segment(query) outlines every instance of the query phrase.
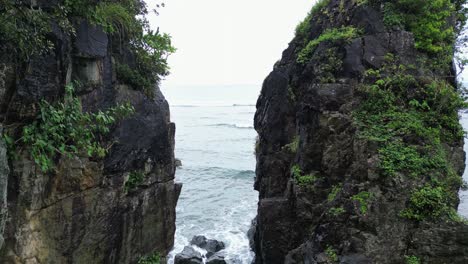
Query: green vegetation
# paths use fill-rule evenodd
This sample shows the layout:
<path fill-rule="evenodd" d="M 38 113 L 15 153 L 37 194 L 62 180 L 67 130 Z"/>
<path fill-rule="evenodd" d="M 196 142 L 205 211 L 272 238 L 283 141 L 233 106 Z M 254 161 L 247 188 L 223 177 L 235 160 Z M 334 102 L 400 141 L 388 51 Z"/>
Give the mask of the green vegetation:
<path fill-rule="evenodd" d="M 294 92 L 293 87 L 289 85 L 288 88 L 288 97 L 291 103 L 297 102 L 296 101 L 296 96 Z"/>
<path fill-rule="evenodd" d="M 291 174 L 296 181 L 300 187 L 306 188 L 310 188 L 316 181 L 318 178 L 316 175 L 312 174 L 303 175 L 302 176 L 303 172 L 300 168 L 299 165 L 295 164 L 291 169 Z"/>
<path fill-rule="evenodd" d="M 134 69 L 131 69 L 129 65 L 117 63 L 115 66 L 116 73 L 120 81 L 131 86 L 132 87 L 137 90 L 143 90 L 147 95 L 151 95 L 152 91 L 151 87 L 155 83 L 151 83 L 151 81 L 140 73 L 140 72 Z"/>
<path fill-rule="evenodd" d="M 134 171 L 132 172 L 130 172 L 130 173 L 126 182 L 125 181 L 124 190 L 127 192 L 134 190 L 137 187 L 142 184 L 145 178 L 145 176 L 142 172 Z"/>
<path fill-rule="evenodd" d="M 296 36 L 301 39 L 306 40 L 308 35 L 310 34 L 311 28 L 311 19 L 320 12 L 329 4 L 330 0 L 318 0 L 306 17 L 296 28 L 295 33 L 296 31 Z"/>
<path fill-rule="evenodd" d="M 332 190 L 329 194 L 327 198 L 328 201 L 331 202 L 335 199 L 338 193 L 341 192 L 342 188 L 342 184 L 337 185 L 333 186 Z"/>
<path fill-rule="evenodd" d="M 344 213 L 345 213 L 345 209 L 342 207 L 333 207 L 329 209 L 329 213 L 334 216 L 335 216 L 335 217 L 340 215 Z"/>
<path fill-rule="evenodd" d="M 287 150 L 292 153 L 296 153 L 298 149 L 299 145 L 299 136 L 295 136 L 292 142 L 284 146 L 283 148 Z"/>
<path fill-rule="evenodd" d="M 309 174 L 307 175 L 302 175 L 298 177 L 296 177 L 296 179 L 299 185 L 300 186 L 304 188 L 306 187 L 310 187 L 316 182 L 318 178 L 313 174 Z"/>
<path fill-rule="evenodd" d="M 167 61 L 168 56 L 177 50 L 171 45 L 171 37 L 167 34 L 163 34 L 147 29 L 146 33 L 131 41 L 133 51 L 136 55 L 136 67 L 134 71 L 143 76 L 146 80 L 140 84 L 145 86 L 133 86 L 134 89 L 143 91 L 150 97 L 154 96 L 153 86 L 162 79 L 160 78 L 169 74 L 169 68 Z M 147 86 L 148 83 L 152 85 Z"/>
<path fill-rule="evenodd" d="M 90 21 L 94 23 L 103 27 L 104 31 L 110 33 L 114 33 L 118 32 L 123 35 L 124 34 L 130 34 L 135 31 L 138 26 L 134 17 L 134 13 L 130 12 L 127 8 L 120 3 L 104 2 L 100 2 L 91 13 L 87 15 Z"/>
<path fill-rule="evenodd" d="M 447 25 L 447 21 L 449 21 L 456 7 L 452 0 L 434 0 L 430 1 L 424 0 L 399 0 L 386 2 L 384 6 L 384 23 L 389 27 L 398 27 L 406 29 L 414 34 L 416 48 L 433 55 L 442 55 L 446 59 L 451 59 L 453 54 L 453 46 L 455 39 L 455 33 L 454 28 Z"/>
<path fill-rule="evenodd" d="M 406 264 L 420 264 L 421 262 L 419 258 L 415 256 L 405 256 L 405 258 Z"/>
<path fill-rule="evenodd" d="M 300 168 L 301 167 L 297 164 L 296 164 L 292 166 L 291 171 L 291 175 L 295 178 L 297 178 L 301 176 L 303 172 L 302 171 Z"/>
<path fill-rule="evenodd" d="M 333 83 L 337 81 L 335 75 L 342 70 L 343 60 L 339 55 L 338 50 L 335 46 L 335 48 L 331 48 L 327 49 L 324 53 L 319 55 L 319 59 L 320 63 L 316 67 L 316 75 L 318 76 L 320 83 Z"/>
<path fill-rule="evenodd" d="M 82 112 L 81 102 L 78 98 L 74 96 L 74 90 L 73 85 L 67 85 L 66 92 L 63 101 L 52 104 L 46 101 L 40 102 L 40 113 L 36 120 L 31 124 L 24 127 L 22 136 L 19 140 L 25 147 L 30 149 L 31 156 L 40 169 L 45 172 L 52 170 L 55 165 L 55 161 L 58 155 L 71 156 L 81 154 L 85 154 L 90 157 L 103 157 L 107 154 L 107 149 L 99 143 L 102 135 L 110 131 L 109 127 L 116 123 L 119 120 L 128 116 L 134 112 L 134 108 L 129 104 L 119 105 L 113 108 L 95 113 L 86 113 Z"/>
<path fill-rule="evenodd" d="M 390 53 L 387 57 L 387 63 L 379 70 L 368 70 L 366 78 L 371 84 L 364 85 L 360 91 L 365 95 L 360 107 L 354 114 L 355 119 L 360 131 L 360 136 L 377 143 L 380 162 L 381 175 L 385 177 L 408 176 L 418 181 L 419 186 L 427 182 L 431 184 L 414 191 L 408 204 L 408 208 L 401 215 L 410 219 L 421 220 L 428 218 L 447 217 L 454 219 L 455 214 L 449 210 L 457 202 L 453 190 L 459 188 L 463 182 L 450 163 L 443 142 L 454 142 L 462 139 L 463 131 L 458 121 L 458 110 L 466 106 L 464 101 L 459 91 L 445 81 L 432 77 L 425 76 L 419 77 L 409 73 L 415 66 L 400 65 Z"/>
<path fill-rule="evenodd" d="M 334 263 L 338 262 L 338 256 L 336 251 L 332 246 L 329 246 L 325 249 L 325 253 L 330 261 Z"/>
<path fill-rule="evenodd" d="M 308 43 L 298 54 L 297 62 L 300 64 L 304 64 L 308 62 L 316 48 L 320 43 L 325 42 L 329 42 L 334 43 L 343 42 L 348 43 L 359 35 L 359 30 L 353 27 L 349 26 L 345 26 L 340 28 L 334 28 L 325 30 L 319 37 L 308 42 Z"/>
<path fill-rule="evenodd" d="M 424 187 L 412 193 L 409 203 L 408 208 L 401 212 L 401 216 L 409 219 L 416 220 L 420 221 L 426 219 L 438 219 L 442 217 L 457 221 L 457 215 L 454 209 L 450 205 L 450 197 L 447 193 L 442 187 L 438 186 L 425 185 Z"/>
<path fill-rule="evenodd" d="M 143 257 L 139 259 L 138 264 L 160 264 L 160 257 L 158 253 L 155 253 L 150 256 L 146 257 Z"/>
<path fill-rule="evenodd" d="M 367 214 L 369 207 L 368 209 L 368 204 L 369 200 L 372 196 L 372 194 L 368 192 L 361 192 L 351 197 L 351 200 L 355 201 L 359 203 L 359 207 L 361 214 L 365 215 L 366 214 Z"/>
<path fill-rule="evenodd" d="M 29 60 L 31 57 L 46 53 L 52 49 L 53 45 L 51 41 L 45 36 L 51 29 L 48 20 L 48 15 L 40 9 L 32 9 L 25 5 L 17 5 L 15 0 L 0 0 L 0 44 L 0 53 L 11 56 L 11 60 L 16 60 L 25 61 Z"/>

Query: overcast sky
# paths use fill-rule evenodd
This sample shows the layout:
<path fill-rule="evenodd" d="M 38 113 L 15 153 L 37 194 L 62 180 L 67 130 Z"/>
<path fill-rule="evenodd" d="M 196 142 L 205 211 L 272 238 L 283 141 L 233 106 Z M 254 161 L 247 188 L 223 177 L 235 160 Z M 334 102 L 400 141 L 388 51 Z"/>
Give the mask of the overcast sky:
<path fill-rule="evenodd" d="M 249 84 L 260 85 L 271 70 L 275 62 L 280 59 L 282 52 L 293 37 L 295 27 L 306 15 L 316 0 L 169 0 L 165 0 L 165 7 L 160 9 L 160 16 L 150 15 L 150 23 L 154 29 L 159 26 L 161 32 L 169 33 L 172 37 L 174 46 L 179 50 L 169 58 L 171 73 L 162 83 L 163 87 L 178 86 L 207 86 Z M 146 0 L 151 7 L 153 0 Z"/>

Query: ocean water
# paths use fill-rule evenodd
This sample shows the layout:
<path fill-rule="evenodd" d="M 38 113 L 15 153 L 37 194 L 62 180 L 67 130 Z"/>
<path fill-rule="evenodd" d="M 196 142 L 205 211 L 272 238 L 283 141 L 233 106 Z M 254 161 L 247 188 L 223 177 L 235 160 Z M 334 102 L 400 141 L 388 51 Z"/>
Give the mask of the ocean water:
<path fill-rule="evenodd" d="M 468 191 L 462 191 L 464 190 L 460 191 L 460 199 L 461 201 L 459 207 L 459 213 L 463 216 L 468 218 Z M 468 114 L 467 112 L 463 112 L 462 114 L 461 112 L 461 123 L 463 127 L 465 132 L 468 132 Z M 464 180 L 468 182 L 468 165 L 467 166 L 463 175 Z M 468 152 L 468 138 L 465 137 L 465 142 L 464 149 L 467 154 Z M 468 155 L 466 155 L 465 164 L 468 164 L 468 160 Z"/>
<path fill-rule="evenodd" d="M 255 217 L 258 199 L 258 193 L 253 190 L 255 163 L 254 148 L 256 133 L 253 127 L 253 118 L 255 111 L 255 101 L 258 95 L 258 87 L 252 86 L 230 87 L 177 87 L 162 89 L 171 106 L 171 120 L 176 123 L 176 145 L 175 156 L 182 161 L 183 166 L 176 171 L 176 180 L 184 184 L 176 210 L 177 214 L 175 242 L 175 246 L 169 257 L 169 263 L 173 263 L 173 256 L 182 251 L 184 246 L 188 245 L 192 237 L 196 235 L 204 235 L 208 238 L 223 241 L 226 245 L 224 252 L 228 263 L 250 264 L 255 254 L 250 250 L 247 232 L 250 227 L 251 220 Z"/>

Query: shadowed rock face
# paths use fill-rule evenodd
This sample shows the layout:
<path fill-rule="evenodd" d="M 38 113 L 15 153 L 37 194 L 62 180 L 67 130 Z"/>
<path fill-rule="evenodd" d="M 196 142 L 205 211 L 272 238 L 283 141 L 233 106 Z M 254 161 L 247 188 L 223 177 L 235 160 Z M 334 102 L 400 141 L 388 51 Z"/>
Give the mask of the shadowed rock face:
<path fill-rule="evenodd" d="M 155 85 L 155 97 L 150 99 L 142 93 L 116 81 L 112 57 L 120 52 L 112 49 L 112 39 L 99 28 L 91 25 L 84 21 L 78 21 L 76 36 L 68 36 L 55 27 L 52 37 L 55 45 L 55 53 L 33 59 L 27 66 L 15 65 L 6 61 L 0 61 L 0 98 L 3 123 L 13 130 L 21 124 L 28 124 L 37 114 L 39 100 L 53 101 L 63 95 L 65 84 L 78 79 L 84 86 L 78 91 L 85 111 L 97 111 L 121 103 L 129 102 L 135 107 L 136 113 L 115 125 L 105 139 L 112 144 L 107 156 L 101 160 L 95 160 L 84 157 L 60 158 L 56 172 L 44 174 L 37 168 L 26 151 L 21 153 L 19 158 L 11 161 L 9 175 L 5 161 L 5 148 L 0 143 L 0 230 L 6 229 L 3 235 L 5 239 L 0 263 L 136 263 L 140 257 L 157 252 L 164 257 L 173 246 L 175 227 L 175 208 L 182 185 L 174 183 L 175 164 L 174 159 L 174 140 L 175 126 L 170 120 L 169 106 L 159 89 Z M 127 193 L 123 185 L 133 171 L 142 171 L 145 176 L 144 182 L 137 188 Z M 5 192 L 8 181 L 8 220 L 5 227 Z"/>
<path fill-rule="evenodd" d="M 259 134 L 255 188 L 260 196 L 255 236 L 256 263 L 270 264 L 291 263 L 335 263 L 326 249 L 331 248 L 335 251 L 340 263 L 405 263 L 405 255 L 417 256 L 425 263 L 468 263 L 468 227 L 461 223 L 417 223 L 402 218 L 398 215 L 406 206 L 411 188 L 411 181 L 383 178 L 378 171 L 378 151 L 376 146 L 359 136 L 352 114 L 362 99 L 358 90 L 367 69 L 379 69 L 384 63 L 386 54 L 391 53 L 400 59 L 403 64 L 417 64 L 418 58 L 426 56 L 415 50 L 413 34 L 402 30 L 387 30 L 382 21 L 382 13 L 371 6 L 360 5 L 355 1 L 331 0 L 325 12 L 312 17 L 308 40 L 316 39 L 325 29 L 351 25 L 363 29 L 363 34 L 349 43 L 338 46 L 325 42 L 317 46 L 309 62 L 304 65 L 297 64 L 297 54 L 303 46 L 303 40 L 296 37 L 284 52 L 282 58 L 264 82 L 262 91 L 257 103 L 255 127 Z M 319 81 L 322 76 L 323 55 L 329 47 L 337 48 L 337 53 L 342 62 L 342 68 L 335 73 L 335 81 L 326 83 Z M 464 171 L 463 139 L 459 138 L 446 144 L 450 154 L 450 162 L 459 175 Z M 303 172 L 316 175 L 321 179 L 314 183 L 313 191 L 300 187 L 291 172 L 293 164 L 299 164 Z M 358 204 L 348 198 L 362 190 L 371 191 L 374 195 L 366 214 L 360 213 Z M 336 198 L 339 203 L 332 202 L 327 198 L 333 186 L 341 183 L 342 189 Z M 345 213 L 335 216 L 327 212 L 334 206 L 342 206 Z M 298 141 L 297 150 L 291 151 L 288 144 Z M 447 65 L 446 70 L 451 72 L 451 65 Z"/>

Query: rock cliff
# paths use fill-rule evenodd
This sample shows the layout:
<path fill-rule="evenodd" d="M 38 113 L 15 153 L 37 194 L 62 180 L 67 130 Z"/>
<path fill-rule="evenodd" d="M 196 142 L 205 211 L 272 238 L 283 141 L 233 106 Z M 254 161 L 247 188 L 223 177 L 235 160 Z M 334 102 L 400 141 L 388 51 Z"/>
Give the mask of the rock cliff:
<path fill-rule="evenodd" d="M 316 4 L 307 18 L 298 26 L 295 37 L 264 83 L 257 105 L 255 127 L 259 135 L 256 149 L 257 163 L 255 187 L 260 197 L 255 235 L 256 263 L 272 264 L 282 263 L 468 263 L 468 225 L 456 212 L 462 173 L 464 169 L 463 133 L 458 122 L 457 111 L 464 106 L 456 87 L 453 55 L 456 37 L 464 23 L 460 7 L 463 1 L 399 1 L 321 0 Z"/>
<path fill-rule="evenodd" d="M 34 1 L 22 7 L 11 6 L 11 10 L 0 8 L 0 12 L 9 12 L 14 16 L 26 12 L 41 12 L 51 29 L 44 35 L 52 49 L 22 60 L 17 53 L 8 53 L 7 43 L 2 43 L 0 66 L 0 86 L 1 122 L 6 132 L 15 140 L 8 167 L 4 143 L 0 143 L 0 227 L 4 239 L 0 239 L 1 252 L 0 263 L 137 263 L 140 258 L 155 254 L 166 255 L 173 245 L 175 228 L 175 209 L 181 186 L 174 182 L 175 165 L 174 154 L 174 141 L 175 125 L 171 123 L 168 104 L 156 84 L 152 83 L 149 93 L 121 79 L 116 72 L 116 63 L 125 64 L 135 67 L 135 53 L 128 48 L 128 40 L 120 34 L 111 34 L 99 23 L 91 22 L 85 17 L 68 13 L 56 14 L 61 10 L 66 10 L 63 5 L 78 1 Z M 55 159 L 56 165 L 53 170 L 44 172 L 31 157 L 27 147 L 20 144 L 21 129 L 32 122 L 39 113 L 39 104 L 43 100 L 53 103 L 63 98 L 65 85 L 72 83 L 81 83 L 75 90 L 84 111 L 94 112 L 103 111 L 121 103 L 130 103 L 134 109 L 134 113 L 111 126 L 108 133 L 99 137 L 108 150 L 104 158 L 85 155 L 58 155 Z M 118 4 L 133 1 L 114 1 L 106 6 L 97 4 L 104 1 L 93 1 L 91 6 L 110 7 L 120 11 Z M 0 39 L 6 40 L 9 36 L 2 35 Z M 64 20 L 71 25 L 61 25 Z"/>

